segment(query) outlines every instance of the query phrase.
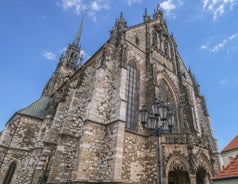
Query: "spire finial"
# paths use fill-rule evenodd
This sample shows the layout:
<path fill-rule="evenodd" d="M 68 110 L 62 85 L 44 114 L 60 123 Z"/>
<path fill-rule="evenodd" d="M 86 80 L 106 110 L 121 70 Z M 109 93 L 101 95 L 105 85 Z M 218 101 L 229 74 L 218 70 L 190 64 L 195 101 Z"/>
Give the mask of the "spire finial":
<path fill-rule="evenodd" d="M 144 15 L 143 14 L 144 20 L 144 22 L 148 22 L 150 20 L 150 16 L 148 16 L 147 9 L 148 8 L 145 8 Z"/>
<path fill-rule="evenodd" d="M 123 17 L 123 12 L 120 12 L 120 18 L 122 21 Z"/>
<path fill-rule="evenodd" d="M 160 6 L 160 2 L 159 4 L 158 2 L 157 9 L 154 10 L 154 15 L 153 16 L 154 20 L 158 20 L 163 18 L 163 12 Z"/>
<path fill-rule="evenodd" d="M 82 32 L 84 21 L 85 17 L 85 13 L 84 13 L 80 24 L 79 28 L 75 37 L 75 39 L 74 39 L 72 44 L 76 46 L 80 45 L 79 44 L 80 39 Z M 87 9 L 84 10 L 87 11 Z"/>
<path fill-rule="evenodd" d="M 144 16 L 147 16 L 147 8 L 145 8 Z"/>
<path fill-rule="evenodd" d="M 157 11 L 158 11 L 162 10 L 160 8 L 160 3 L 158 3 L 157 7 Z"/>

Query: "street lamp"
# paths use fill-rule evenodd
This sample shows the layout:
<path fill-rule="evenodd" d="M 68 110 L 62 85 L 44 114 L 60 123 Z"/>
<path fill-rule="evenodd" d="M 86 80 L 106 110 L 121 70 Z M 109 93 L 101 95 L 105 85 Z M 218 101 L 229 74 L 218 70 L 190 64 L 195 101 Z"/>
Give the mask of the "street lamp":
<path fill-rule="evenodd" d="M 159 137 L 163 134 L 167 133 L 171 133 L 174 123 L 174 114 L 172 110 L 168 105 L 168 102 L 166 102 L 162 100 L 155 99 L 154 103 L 152 105 L 152 114 L 148 115 L 148 113 L 147 109 L 145 105 L 143 105 L 142 109 L 139 110 L 139 119 L 142 125 L 142 127 L 152 134 L 152 135 L 157 137 L 157 165 L 158 171 L 157 173 L 158 177 L 158 181 L 157 179 L 158 184 L 162 184 L 162 179 L 160 151 L 160 141 Z"/>

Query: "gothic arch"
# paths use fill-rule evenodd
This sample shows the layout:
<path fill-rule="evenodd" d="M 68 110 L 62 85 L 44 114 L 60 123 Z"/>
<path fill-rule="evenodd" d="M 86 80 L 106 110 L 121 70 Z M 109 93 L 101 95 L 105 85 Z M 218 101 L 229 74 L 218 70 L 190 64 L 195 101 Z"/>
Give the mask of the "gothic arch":
<path fill-rule="evenodd" d="M 172 94 L 174 100 L 177 105 L 178 103 L 178 98 L 179 100 L 178 93 L 175 86 L 169 76 L 165 73 L 161 75 L 157 75 L 156 77 L 156 81 L 159 86 L 160 81 L 163 80 L 165 81 L 169 88 Z"/>
<path fill-rule="evenodd" d="M 199 168 L 204 168 L 202 169 L 206 170 L 207 173 L 211 178 L 212 174 L 212 170 L 210 162 L 207 157 L 204 153 L 200 152 L 197 157 L 196 167 L 198 171 Z"/>
<path fill-rule="evenodd" d="M 207 184 L 211 183 L 212 171 L 210 164 L 210 162 L 206 155 L 201 151 L 203 150 L 199 150 L 194 156 L 195 156 L 193 159 L 194 166 L 194 170 L 191 170 L 191 174 L 195 176 L 196 180 L 196 184 Z"/>
<path fill-rule="evenodd" d="M 152 40 L 152 45 L 154 48 L 159 50 L 162 51 L 167 58 L 173 59 L 175 54 L 174 53 L 174 44 L 172 39 L 171 38 L 171 37 L 163 27 L 154 25 L 152 29 L 152 35 L 151 42 Z"/>
<path fill-rule="evenodd" d="M 157 85 L 155 88 L 155 92 L 156 98 L 157 98 L 161 97 L 163 100 L 170 101 L 170 105 L 169 106 L 171 107 L 175 114 L 175 121 L 174 130 L 177 131 L 179 130 L 179 115 L 178 106 L 179 100 L 178 93 L 172 81 L 166 73 L 165 74 L 159 75 L 156 76 L 156 81 Z M 161 88 L 160 84 L 161 85 L 166 87 L 161 87 L 164 88 L 168 88 L 166 89 L 162 89 L 162 91 L 161 92 Z M 163 96 L 163 92 L 164 94 L 166 96 Z M 163 83 L 165 84 L 162 84 Z M 161 94 L 162 93 L 162 96 Z"/>
<path fill-rule="evenodd" d="M 141 71 L 138 63 L 135 57 L 129 57 L 127 61 L 125 67 L 126 65 L 126 69 L 128 69 L 128 64 L 130 63 L 134 66 L 136 70 L 138 75 L 137 78 L 137 84 L 138 82 L 137 90 L 141 89 L 140 88 L 140 79 Z"/>
<path fill-rule="evenodd" d="M 176 154 L 176 155 L 171 156 L 168 161 L 165 167 L 165 176 L 168 177 L 170 171 L 175 171 L 173 170 L 179 169 L 188 173 L 189 173 L 189 164 L 187 160 L 184 156 L 180 154 Z"/>
<path fill-rule="evenodd" d="M 139 69 L 138 63 L 135 57 L 130 57 L 127 59 L 126 66 L 127 67 L 129 63 L 132 63 L 135 67 L 137 69 L 138 73 L 140 72 Z"/>
<path fill-rule="evenodd" d="M 175 152 L 169 159 L 165 168 L 165 174 L 164 179 L 168 180 L 166 182 L 166 183 L 171 184 L 177 183 L 179 184 L 190 183 L 189 173 L 190 175 L 189 168 L 189 164 L 185 157 L 185 156 L 178 152 Z"/>

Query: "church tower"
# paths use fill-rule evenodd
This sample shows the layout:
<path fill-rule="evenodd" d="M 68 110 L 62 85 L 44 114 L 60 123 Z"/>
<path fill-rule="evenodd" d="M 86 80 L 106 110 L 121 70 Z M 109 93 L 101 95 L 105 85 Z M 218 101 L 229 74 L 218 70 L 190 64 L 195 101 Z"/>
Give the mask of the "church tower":
<path fill-rule="evenodd" d="M 82 64 L 83 57 L 80 52 L 81 50 L 79 43 L 82 32 L 85 17 L 83 16 L 79 27 L 76 35 L 73 41 L 68 47 L 66 51 L 65 55 L 62 54 L 59 60 L 59 62 L 55 71 L 51 77 L 43 91 L 42 96 L 51 96 L 62 84 L 68 80 L 71 75 L 77 71 L 77 70 Z"/>

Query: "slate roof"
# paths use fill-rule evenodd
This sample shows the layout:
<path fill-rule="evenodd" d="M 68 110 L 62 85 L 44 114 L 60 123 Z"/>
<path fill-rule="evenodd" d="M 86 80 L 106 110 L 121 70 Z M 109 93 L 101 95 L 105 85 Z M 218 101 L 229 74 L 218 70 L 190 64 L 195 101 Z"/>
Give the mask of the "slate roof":
<path fill-rule="evenodd" d="M 222 151 L 223 152 L 230 151 L 236 149 L 238 149 L 238 134 Z"/>
<path fill-rule="evenodd" d="M 215 180 L 225 180 L 234 178 L 238 178 L 238 155 L 236 155 L 232 161 L 219 173 L 218 173 L 214 179 Z"/>
<path fill-rule="evenodd" d="M 43 119 L 45 114 L 45 111 L 48 106 L 50 99 L 49 97 L 41 97 L 41 98 L 34 102 L 32 104 L 25 108 L 19 111 L 18 112 L 18 113 L 27 115 L 32 116 L 34 117 Z"/>

